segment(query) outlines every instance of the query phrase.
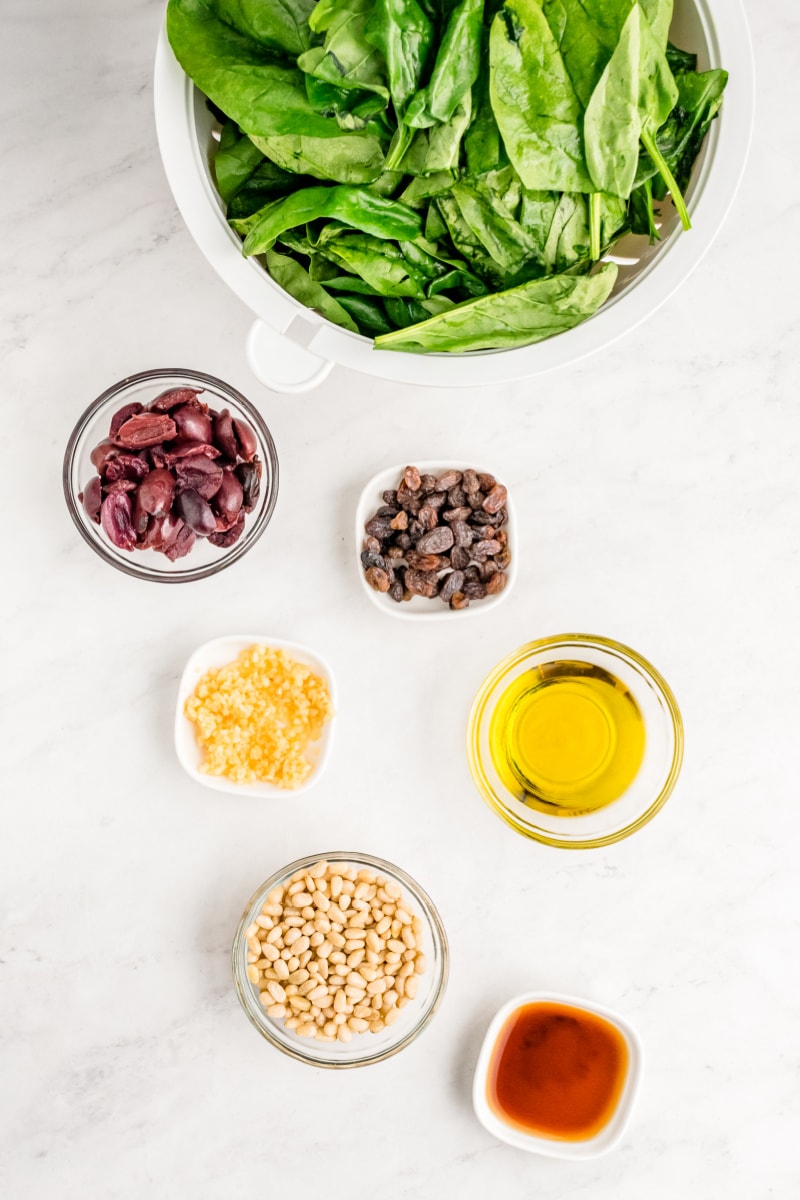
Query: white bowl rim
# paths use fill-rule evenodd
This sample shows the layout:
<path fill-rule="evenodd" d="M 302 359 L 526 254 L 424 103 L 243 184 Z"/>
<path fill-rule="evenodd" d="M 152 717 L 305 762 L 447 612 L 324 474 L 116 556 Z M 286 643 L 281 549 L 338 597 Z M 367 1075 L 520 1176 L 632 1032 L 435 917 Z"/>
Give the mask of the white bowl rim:
<path fill-rule="evenodd" d="M 371 588 L 367 582 L 360 559 L 361 545 L 365 536 L 364 525 L 365 520 L 364 513 L 372 506 L 380 507 L 380 499 L 371 499 L 392 487 L 392 480 L 398 481 L 407 463 L 381 469 L 366 483 L 360 494 L 355 511 L 355 563 L 361 587 L 372 603 L 385 615 L 407 621 L 440 621 L 444 619 L 454 623 L 454 619 L 474 616 L 493 610 L 507 598 L 517 580 L 518 570 L 518 541 L 516 508 L 509 488 L 505 506 L 508 514 L 506 529 L 511 560 L 506 572 L 507 581 L 502 593 L 471 603 L 466 609 L 454 610 L 435 599 L 428 601 L 416 596 L 412 601 L 398 603 Z M 413 464 L 423 473 L 437 474 L 449 469 L 466 470 L 465 460 L 416 460 Z M 483 466 L 472 466 L 479 473 L 483 473 Z"/>
<path fill-rule="evenodd" d="M 591 1000 L 549 991 L 532 991 L 522 993 L 505 1002 L 491 1020 L 482 1043 L 473 1079 L 473 1107 L 480 1123 L 494 1136 L 516 1148 L 550 1157 L 566 1159 L 591 1159 L 606 1154 L 619 1144 L 628 1126 L 638 1094 L 643 1070 L 643 1048 L 638 1033 L 621 1014 Z M 485 1092 L 489 1065 L 498 1034 L 510 1015 L 524 1005 L 534 1003 L 556 1003 L 593 1013 L 604 1018 L 624 1036 L 629 1052 L 629 1065 L 623 1092 L 614 1114 L 608 1123 L 595 1137 L 582 1142 L 565 1142 L 525 1133 L 505 1124 L 490 1109 Z"/>
<path fill-rule="evenodd" d="M 631 285 L 584 323 L 561 335 L 527 347 L 453 355 L 376 351 L 368 339 L 336 326 L 293 299 L 270 278 L 257 260 L 243 258 L 238 237 L 228 226 L 208 176 L 195 133 L 195 88 L 175 59 L 162 25 L 155 62 L 154 99 L 157 136 L 167 180 L 189 231 L 216 272 L 268 328 L 303 346 L 319 369 L 307 385 L 313 386 L 326 375 L 325 364 L 331 361 L 386 380 L 432 386 L 487 386 L 535 376 L 576 362 L 614 342 L 640 324 L 671 296 L 706 254 L 731 207 L 746 164 L 754 122 L 754 66 L 752 45 L 742 0 L 690 0 L 703 27 L 711 64 L 725 66 L 730 76 L 722 112 L 708 133 L 706 154 L 692 181 L 688 203 L 694 229 L 686 235 L 677 226 Z"/>
<path fill-rule="evenodd" d="M 229 634 L 206 641 L 195 649 L 185 664 L 178 684 L 174 725 L 174 746 L 179 763 L 193 780 L 211 789 L 246 797 L 292 799 L 309 791 L 318 781 L 328 763 L 332 751 L 334 728 L 337 712 L 337 692 L 334 674 L 328 662 L 314 649 L 300 642 L 257 634 Z M 200 675 L 211 666 L 208 662 L 201 666 L 201 661 L 226 648 L 230 649 L 230 661 L 234 660 L 240 652 L 254 645 L 261 645 L 284 650 L 306 659 L 327 682 L 334 712 L 325 725 L 320 739 L 317 762 L 307 780 L 297 788 L 287 789 L 263 782 L 239 784 L 219 776 L 213 776 L 200 771 L 192 759 L 191 750 L 198 754 L 192 724 L 184 714 L 184 704 L 197 682 L 194 676 L 200 666 Z"/>

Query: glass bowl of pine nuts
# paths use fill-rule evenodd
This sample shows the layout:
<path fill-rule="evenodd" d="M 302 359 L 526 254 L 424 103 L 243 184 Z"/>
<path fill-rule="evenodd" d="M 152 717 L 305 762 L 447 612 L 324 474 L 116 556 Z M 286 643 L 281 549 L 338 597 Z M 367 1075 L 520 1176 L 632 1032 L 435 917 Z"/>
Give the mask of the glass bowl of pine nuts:
<path fill-rule="evenodd" d="M 337 851 L 298 859 L 270 877 L 248 900 L 234 939 L 232 966 L 237 994 L 249 1021 L 268 1042 L 291 1057 L 313 1066 L 340 1069 L 379 1063 L 412 1043 L 427 1026 L 440 1005 L 447 982 L 449 959 L 448 943 L 442 921 L 431 899 L 412 878 L 394 864 L 366 854 Z"/>

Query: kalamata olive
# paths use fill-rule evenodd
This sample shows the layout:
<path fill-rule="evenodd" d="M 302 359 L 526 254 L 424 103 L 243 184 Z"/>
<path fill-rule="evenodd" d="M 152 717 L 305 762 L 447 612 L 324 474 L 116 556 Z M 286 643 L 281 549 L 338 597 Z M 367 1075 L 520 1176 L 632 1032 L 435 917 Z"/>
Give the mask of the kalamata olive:
<path fill-rule="evenodd" d="M 136 402 L 132 402 L 122 407 L 113 415 L 110 426 L 109 433 L 110 438 L 115 438 L 122 425 L 131 417 L 143 411 L 143 404 Z"/>
<path fill-rule="evenodd" d="M 216 521 L 210 505 L 193 488 L 187 488 L 178 494 L 175 505 L 176 511 L 188 527 L 203 536 L 216 532 Z"/>
<path fill-rule="evenodd" d="M 142 540 L 138 545 L 143 549 L 152 549 L 158 551 L 163 551 L 166 543 L 174 541 L 184 522 L 168 513 L 166 516 L 151 517 L 148 523 L 147 529 Z"/>
<path fill-rule="evenodd" d="M 125 479 L 140 481 L 149 473 L 149 465 L 143 457 L 126 453 L 121 453 L 108 462 L 103 473 L 105 482 L 112 483 L 116 480 Z"/>
<path fill-rule="evenodd" d="M 223 469 L 210 459 L 203 456 L 199 456 L 180 459 L 173 469 L 181 485 L 186 488 L 194 489 L 203 499 L 208 500 L 216 494 L 223 481 Z"/>
<path fill-rule="evenodd" d="M 238 446 L 231 416 L 229 410 L 225 409 L 214 419 L 213 441 L 225 456 L 235 461 L 238 456 Z"/>
<path fill-rule="evenodd" d="M 219 548 L 226 548 L 232 545 L 238 540 L 242 533 L 244 528 L 244 516 L 242 513 L 236 522 L 230 529 L 209 535 L 208 541 Z"/>
<path fill-rule="evenodd" d="M 100 524 L 100 512 L 102 501 L 102 484 L 99 476 L 94 476 L 90 480 L 83 492 L 79 495 L 79 499 L 82 503 L 85 510 L 90 519 Z"/>
<path fill-rule="evenodd" d="M 232 471 L 225 471 L 220 486 L 214 498 L 213 508 L 216 513 L 231 523 L 241 509 L 243 502 L 243 490 L 241 482 Z"/>
<path fill-rule="evenodd" d="M 120 428 L 116 436 L 117 443 L 127 449 L 137 450 L 147 447 L 156 446 L 175 437 L 176 433 L 175 423 L 170 417 L 158 412 L 143 411 L 129 418 Z"/>
<path fill-rule="evenodd" d="M 238 446 L 240 457 L 246 461 L 250 461 L 255 457 L 257 450 L 257 440 L 255 434 L 248 424 L 238 419 L 234 419 L 232 423 Z"/>
<path fill-rule="evenodd" d="M 138 493 L 138 500 L 143 510 L 148 513 L 158 517 L 166 516 L 172 506 L 174 498 L 176 483 L 172 472 L 164 468 L 156 468 L 143 480 Z"/>
<path fill-rule="evenodd" d="M 173 562 L 189 553 L 195 544 L 196 538 L 196 533 L 185 524 L 179 531 L 175 540 L 165 547 L 164 553 L 169 560 Z"/>
<path fill-rule="evenodd" d="M 173 410 L 171 416 L 177 428 L 177 437 L 190 441 L 194 441 L 202 443 L 210 443 L 212 439 L 212 422 L 210 417 L 199 408 L 192 405 L 184 405 Z"/>
<path fill-rule="evenodd" d="M 235 469 L 235 473 L 242 486 L 243 492 L 243 507 L 246 512 L 252 510 L 258 499 L 260 492 L 260 464 L 257 459 L 251 462 L 240 463 Z"/>
<path fill-rule="evenodd" d="M 107 464 L 113 459 L 119 456 L 120 450 L 113 440 L 108 438 L 100 442 L 91 452 L 90 458 L 93 465 L 98 472 L 102 473 Z"/>
<path fill-rule="evenodd" d="M 127 550 L 132 550 L 136 543 L 136 537 L 132 522 L 132 505 L 130 496 L 122 492 L 115 492 L 110 494 L 103 500 L 101 508 L 101 523 L 104 530 L 113 544 L 119 548 Z"/>
<path fill-rule="evenodd" d="M 138 540 L 142 538 L 147 530 L 150 517 L 146 510 L 142 507 L 139 492 L 134 497 L 132 520 L 133 527 Z"/>
<path fill-rule="evenodd" d="M 104 485 L 104 491 L 106 495 L 117 493 L 132 493 L 136 491 L 138 486 L 137 482 L 133 480 L 122 478 L 113 481 Z"/>
<path fill-rule="evenodd" d="M 149 408 L 156 412 L 165 412 L 182 405 L 192 403 L 201 404 L 195 398 L 204 390 L 184 387 L 176 387 L 165 391 L 158 396 L 150 403 Z"/>
<path fill-rule="evenodd" d="M 165 454 L 165 465 L 174 466 L 179 460 L 199 456 L 205 456 L 212 459 L 219 457 L 219 450 L 213 445 L 192 440 L 187 441 L 176 441 Z"/>

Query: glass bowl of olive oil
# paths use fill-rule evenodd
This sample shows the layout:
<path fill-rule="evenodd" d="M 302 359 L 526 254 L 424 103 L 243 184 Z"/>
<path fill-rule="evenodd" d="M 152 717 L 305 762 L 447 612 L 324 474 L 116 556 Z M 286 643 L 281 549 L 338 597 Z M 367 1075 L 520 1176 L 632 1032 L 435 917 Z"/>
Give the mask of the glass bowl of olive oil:
<path fill-rule="evenodd" d="M 468 726 L 468 758 L 474 781 L 488 805 L 522 835 L 561 848 L 593 848 L 617 842 L 645 825 L 663 806 L 675 786 L 683 756 L 683 724 L 674 695 L 662 676 L 634 650 L 611 640 L 588 635 L 568 634 L 528 643 L 500 662 L 482 684 L 473 704 Z"/>

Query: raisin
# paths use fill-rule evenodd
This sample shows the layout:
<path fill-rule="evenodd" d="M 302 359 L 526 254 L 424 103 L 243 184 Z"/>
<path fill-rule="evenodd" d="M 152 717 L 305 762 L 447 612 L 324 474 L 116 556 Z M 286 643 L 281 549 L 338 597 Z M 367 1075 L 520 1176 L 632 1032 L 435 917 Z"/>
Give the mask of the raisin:
<path fill-rule="evenodd" d="M 404 581 L 406 589 L 414 594 L 430 598 L 434 597 L 439 591 L 439 581 L 436 575 L 432 573 L 419 571 L 409 568 L 405 570 Z"/>
<path fill-rule="evenodd" d="M 423 534 L 417 542 L 417 549 L 424 553 L 439 554 L 450 549 L 454 543 L 454 537 L 452 529 L 448 526 L 439 526 Z"/>
<path fill-rule="evenodd" d="M 468 469 L 463 474 L 462 486 L 468 496 L 478 491 L 480 486 L 477 474 L 473 469 Z"/>
<path fill-rule="evenodd" d="M 478 580 L 465 580 L 463 587 L 463 594 L 470 599 L 483 599 L 486 594 L 486 585 Z"/>
<path fill-rule="evenodd" d="M 443 555 L 429 554 L 422 553 L 417 550 L 409 550 L 406 554 L 406 561 L 408 566 L 420 571 L 433 572 L 439 571 L 444 569 L 449 565 L 449 561 L 447 557 Z"/>
<path fill-rule="evenodd" d="M 450 605 L 452 609 L 457 610 L 465 609 L 469 606 L 470 600 L 462 590 L 454 593 L 450 601 Z"/>
<path fill-rule="evenodd" d="M 388 505 L 397 507 L 398 503 L 398 495 L 396 490 L 387 490 L 382 493 L 382 498 L 385 504 Z"/>
<path fill-rule="evenodd" d="M 427 531 L 434 529 L 438 523 L 438 515 L 437 510 L 425 503 L 419 510 L 418 519 Z"/>
<path fill-rule="evenodd" d="M 450 469 L 444 472 L 436 481 L 436 490 L 446 492 L 462 483 L 462 472 Z"/>
<path fill-rule="evenodd" d="M 406 466 L 404 473 L 404 482 L 407 488 L 411 492 L 416 492 L 420 489 L 421 477 L 419 470 L 414 466 Z"/>
<path fill-rule="evenodd" d="M 406 512 L 401 510 L 393 518 L 390 523 L 393 530 L 400 531 L 406 530 L 408 526 L 408 516 Z"/>
<path fill-rule="evenodd" d="M 507 577 L 503 572 L 499 571 L 492 575 L 486 583 L 486 595 L 495 595 L 500 593 L 506 585 Z"/>
<path fill-rule="evenodd" d="M 446 603 L 450 602 L 456 592 L 460 592 L 464 582 L 463 572 L 459 570 L 453 570 L 446 576 L 439 595 L 442 601 Z"/>
<path fill-rule="evenodd" d="M 481 490 L 485 493 L 490 492 L 495 486 L 497 482 L 493 475 L 486 473 L 479 473 L 478 478 Z"/>
<path fill-rule="evenodd" d="M 461 548 L 465 549 L 471 546 L 473 539 L 473 531 L 466 523 L 458 521 L 454 523 L 452 527 L 455 541 L 455 546 Z"/>
<path fill-rule="evenodd" d="M 383 593 L 388 591 L 390 587 L 390 580 L 387 572 L 378 567 L 372 566 L 366 572 L 366 579 L 369 585 L 375 590 Z"/>
<path fill-rule="evenodd" d="M 443 520 L 448 523 L 466 521 L 472 514 L 472 510 L 467 506 L 460 506 L 462 507 L 453 508 L 446 510 L 442 515 Z"/>
<path fill-rule="evenodd" d="M 507 489 L 502 484 L 496 484 L 485 497 L 482 507 L 484 511 L 493 514 L 497 513 L 502 509 L 505 504 L 507 496 Z"/>
<path fill-rule="evenodd" d="M 466 549 L 457 544 L 451 552 L 450 558 L 451 564 L 454 570 L 462 571 L 469 565 L 469 555 Z"/>
<path fill-rule="evenodd" d="M 398 580 L 396 580 L 389 589 L 389 594 L 392 600 L 396 602 L 402 602 L 404 595 L 404 589 L 402 583 Z"/>

